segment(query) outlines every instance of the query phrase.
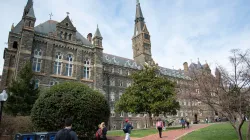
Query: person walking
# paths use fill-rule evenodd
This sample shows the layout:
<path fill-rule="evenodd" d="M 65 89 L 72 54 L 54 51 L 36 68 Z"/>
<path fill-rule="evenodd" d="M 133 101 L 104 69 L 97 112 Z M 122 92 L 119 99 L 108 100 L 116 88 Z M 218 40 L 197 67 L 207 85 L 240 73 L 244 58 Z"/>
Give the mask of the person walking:
<path fill-rule="evenodd" d="M 182 117 L 180 121 L 181 122 L 182 128 L 183 129 L 185 129 L 185 121 Z"/>
<path fill-rule="evenodd" d="M 100 126 L 102 131 L 102 135 L 100 139 L 101 140 L 107 140 L 107 136 L 106 138 L 107 132 L 108 130 L 107 129 L 104 122 L 102 122 Z"/>
<path fill-rule="evenodd" d="M 123 130 L 125 134 L 125 140 L 130 140 L 130 137 L 131 131 L 133 128 L 133 127 L 129 122 L 127 118 L 125 121 L 125 126 L 124 124 Z"/>
<path fill-rule="evenodd" d="M 162 137 L 162 128 L 164 127 L 163 124 L 163 123 L 160 118 L 157 120 L 156 127 L 157 130 L 158 128 L 159 136 L 161 139 Z"/>
<path fill-rule="evenodd" d="M 65 127 L 66 128 L 59 130 L 55 136 L 55 140 L 78 140 L 77 134 L 72 130 L 72 119 L 68 118 L 66 119 L 65 120 Z"/>
<path fill-rule="evenodd" d="M 101 140 L 102 133 L 101 124 L 98 125 L 98 131 L 97 129 L 95 136 L 96 134 L 96 140 Z"/>

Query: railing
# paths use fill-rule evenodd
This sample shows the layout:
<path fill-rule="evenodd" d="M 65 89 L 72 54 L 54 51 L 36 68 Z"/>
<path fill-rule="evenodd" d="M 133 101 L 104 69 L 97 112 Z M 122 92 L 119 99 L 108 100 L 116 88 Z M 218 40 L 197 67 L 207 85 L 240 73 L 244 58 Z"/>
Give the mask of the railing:
<path fill-rule="evenodd" d="M 19 134 L 21 133 L 16 134 L 14 140 L 54 140 L 55 136 L 57 132 L 32 132 L 34 133 Z"/>

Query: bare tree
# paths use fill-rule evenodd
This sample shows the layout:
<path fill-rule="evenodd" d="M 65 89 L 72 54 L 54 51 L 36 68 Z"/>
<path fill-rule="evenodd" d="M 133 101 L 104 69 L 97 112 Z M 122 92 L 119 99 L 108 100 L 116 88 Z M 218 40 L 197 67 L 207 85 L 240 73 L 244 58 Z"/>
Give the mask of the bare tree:
<path fill-rule="evenodd" d="M 230 122 L 237 133 L 239 140 L 243 140 L 241 129 L 246 117 L 248 114 L 249 103 L 250 81 L 250 66 L 249 51 L 245 51 L 244 53 L 237 49 L 231 51 L 232 55 L 229 57 L 230 63 L 232 66 L 232 71 L 228 71 L 221 66 L 216 67 L 215 77 L 209 72 L 205 70 L 198 69 L 194 69 L 190 70 L 189 74 L 192 79 L 194 86 L 199 88 L 200 92 L 199 94 L 192 94 L 191 98 L 202 102 L 202 103 L 207 105 L 215 111 L 221 114 L 227 118 Z M 250 125 L 248 131 L 248 137 L 249 135 L 250 127 Z"/>

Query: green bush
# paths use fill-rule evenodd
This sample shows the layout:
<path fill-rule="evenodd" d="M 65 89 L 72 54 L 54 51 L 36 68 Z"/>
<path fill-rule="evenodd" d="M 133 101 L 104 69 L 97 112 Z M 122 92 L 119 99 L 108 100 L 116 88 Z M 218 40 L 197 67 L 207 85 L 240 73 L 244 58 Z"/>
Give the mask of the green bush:
<path fill-rule="evenodd" d="M 50 89 L 40 95 L 33 107 L 31 114 L 31 118 L 33 123 L 35 127 L 41 131 L 56 131 L 62 128 L 65 118 L 73 118 L 73 128 L 77 133 L 79 137 L 92 137 L 96 131 L 98 126 L 102 121 L 107 123 L 110 113 L 108 103 L 105 98 L 102 94 L 92 89 L 81 83 L 69 83 L 65 83 L 54 86 Z"/>

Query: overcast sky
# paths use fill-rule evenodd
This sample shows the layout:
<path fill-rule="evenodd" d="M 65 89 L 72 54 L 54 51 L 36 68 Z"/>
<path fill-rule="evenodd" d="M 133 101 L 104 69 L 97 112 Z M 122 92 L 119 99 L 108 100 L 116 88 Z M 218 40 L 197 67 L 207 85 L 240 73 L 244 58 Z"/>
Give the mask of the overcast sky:
<path fill-rule="evenodd" d="M 234 48 L 246 49 L 250 47 L 250 0 L 170 0 L 140 0 L 142 11 L 149 31 L 151 36 L 152 50 L 153 59 L 160 65 L 168 68 L 183 69 L 183 62 L 197 62 L 198 58 L 202 64 L 207 60 L 213 70 L 217 63 L 225 66 L 229 65 L 228 61 L 229 51 Z M 34 0 L 34 9 L 37 20 L 36 25 L 49 20 L 49 14 L 53 12 L 52 20 L 61 21 L 66 17 L 66 12 L 70 12 L 70 17 L 73 21 L 74 25 L 85 38 L 89 32 L 94 33 L 98 24 L 101 33 L 103 37 L 103 42 L 104 52 L 128 58 L 132 58 L 132 43 L 131 39 L 133 34 L 135 14 L 136 4 L 136 0 Z M 12 23 L 16 24 L 22 19 L 23 10 L 28 0 L 7 0 L 9 1 L 0 0 L 0 11 L 1 15 L 0 30 L 0 72 L 2 72 L 3 64 L 3 52 L 8 40 L 8 34 L 11 28 Z"/>

